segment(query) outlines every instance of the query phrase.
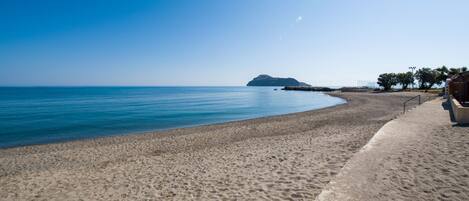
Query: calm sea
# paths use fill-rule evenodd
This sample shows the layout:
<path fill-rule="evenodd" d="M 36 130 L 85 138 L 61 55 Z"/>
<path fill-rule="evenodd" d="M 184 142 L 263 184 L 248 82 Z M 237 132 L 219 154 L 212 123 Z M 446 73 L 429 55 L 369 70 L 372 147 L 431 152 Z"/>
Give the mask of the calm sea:
<path fill-rule="evenodd" d="M 271 87 L 30 87 L 21 88 L 9 87 L 0 88 L 0 148 L 54 142 L 103 136 L 115 135 L 193 126 L 297 112 L 326 107 L 344 103 L 344 100 L 315 92 L 308 92 L 275 90 Z"/>

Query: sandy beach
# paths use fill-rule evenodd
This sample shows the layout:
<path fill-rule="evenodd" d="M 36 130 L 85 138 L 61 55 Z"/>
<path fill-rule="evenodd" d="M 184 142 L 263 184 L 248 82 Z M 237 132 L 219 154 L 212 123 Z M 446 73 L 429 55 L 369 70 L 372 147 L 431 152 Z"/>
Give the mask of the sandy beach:
<path fill-rule="evenodd" d="M 360 93 L 338 93 L 334 95 L 347 99 L 349 103 L 333 107 L 312 111 L 190 128 L 136 135 L 113 137 L 53 144 L 30 146 L 0 150 L 0 197 L 4 200 L 208 200 L 313 200 L 344 166 L 349 159 L 363 147 L 384 124 L 402 113 L 402 102 L 415 94 L 411 93 L 384 93 L 380 94 Z M 427 99 L 429 95 L 425 95 L 423 99 Z"/>

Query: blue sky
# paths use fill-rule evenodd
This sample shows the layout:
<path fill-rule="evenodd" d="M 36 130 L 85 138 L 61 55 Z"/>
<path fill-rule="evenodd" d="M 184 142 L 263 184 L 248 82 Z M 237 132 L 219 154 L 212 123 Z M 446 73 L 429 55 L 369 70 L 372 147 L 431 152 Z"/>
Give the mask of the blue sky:
<path fill-rule="evenodd" d="M 406 71 L 408 66 L 433 67 L 444 65 L 451 67 L 469 66 L 469 1 L 392 0 L 374 1 L 357 0 L 353 1 L 315 0 L 300 1 L 286 0 L 240 0 L 146 1 L 88 1 L 87 0 L 0 1 L 0 85 L 17 86 L 100 85 L 244 85 L 253 77 L 263 73 L 275 76 L 294 77 L 314 85 L 331 86 L 345 85 L 354 86 L 360 80 L 375 81 L 378 74 L 385 72 L 395 72 Z"/>

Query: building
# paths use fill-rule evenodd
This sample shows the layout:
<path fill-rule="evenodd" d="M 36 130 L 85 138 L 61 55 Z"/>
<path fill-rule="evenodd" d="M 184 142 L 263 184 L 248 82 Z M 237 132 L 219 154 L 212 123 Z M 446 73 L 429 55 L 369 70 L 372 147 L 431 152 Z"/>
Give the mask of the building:
<path fill-rule="evenodd" d="M 469 72 L 464 72 L 457 75 L 455 75 L 447 82 L 448 88 L 448 99 L 451 103 L 453 113 L 456 121 L 463 124 L 469 123 Z"/>
<path fill-rule="evenodd" d="M 449 83 L 449 94 L 451 95 L 463 105 L 469 104 L 469 70 L 468 72 L 464 72 L 457 75 L 454 75 L 451 79 Z"/>

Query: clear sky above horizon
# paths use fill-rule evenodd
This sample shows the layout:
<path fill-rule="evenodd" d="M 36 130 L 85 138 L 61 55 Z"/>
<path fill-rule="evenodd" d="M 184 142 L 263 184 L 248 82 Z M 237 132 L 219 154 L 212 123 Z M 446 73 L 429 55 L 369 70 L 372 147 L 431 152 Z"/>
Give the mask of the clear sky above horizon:
<path fill-rule="evenodd" d="M 175 0 L 159 1 L 155 0 L 141 1 L 122 0 L 106 1 L 83 0 L 79 1 L 52 0 L 34 1 L 0 1 L 0 86 L 113 85 L 223 85 L 244 85 L 251 79 L 259 74 L 267 74 L 279 77 L 293 77 L 311 84 L 321 86 L 355 86 L 359 80 L 374 82 L 379 73 L 407 71 L 409 66 L 436 67 L 443 65 L 450 67 L 469 66 L 469 0 L 432 1 L 428 0 L 339 1 L 329 0 L 280 1 L 276 0 L 197 0 L 187 1 Z"/>

